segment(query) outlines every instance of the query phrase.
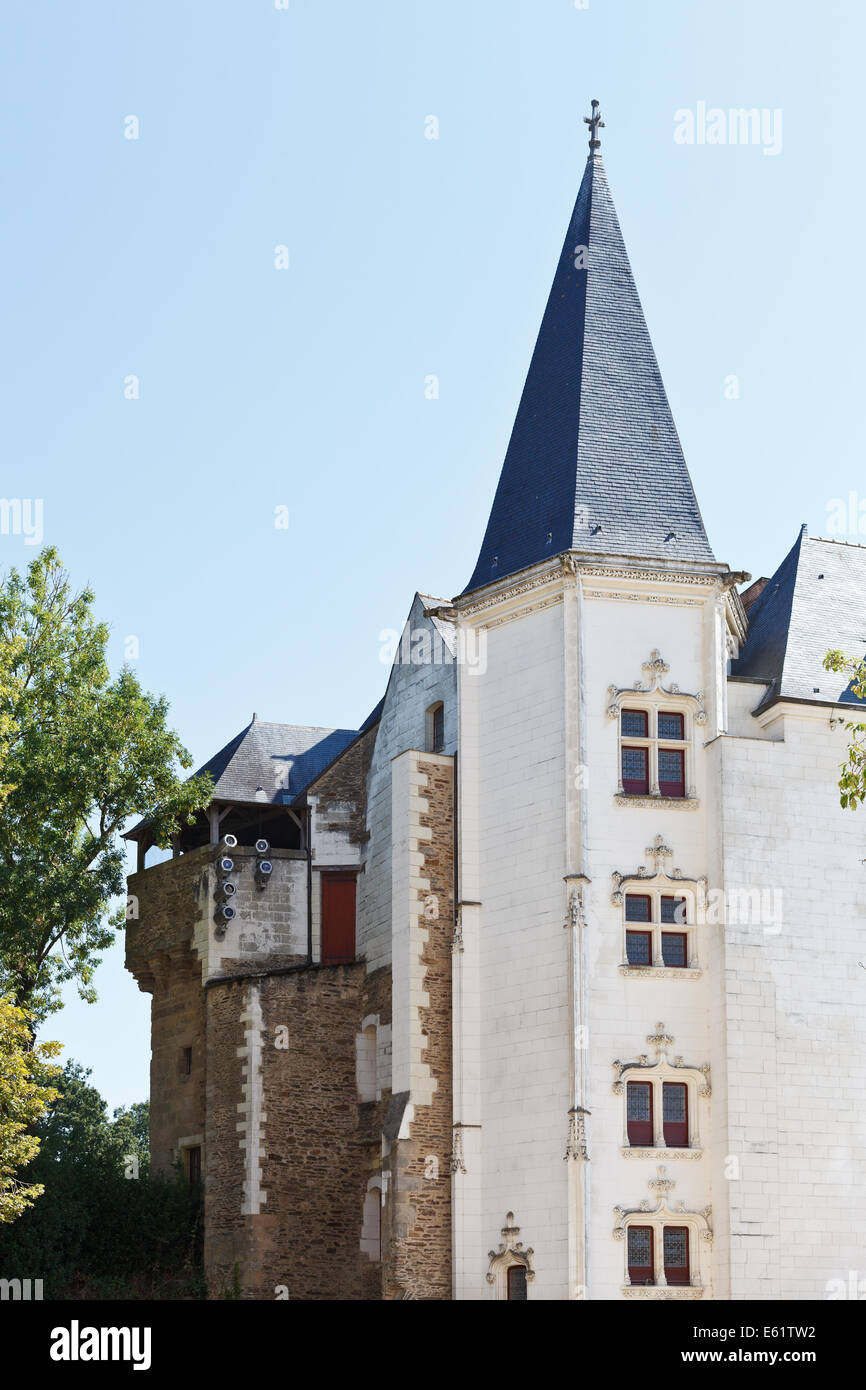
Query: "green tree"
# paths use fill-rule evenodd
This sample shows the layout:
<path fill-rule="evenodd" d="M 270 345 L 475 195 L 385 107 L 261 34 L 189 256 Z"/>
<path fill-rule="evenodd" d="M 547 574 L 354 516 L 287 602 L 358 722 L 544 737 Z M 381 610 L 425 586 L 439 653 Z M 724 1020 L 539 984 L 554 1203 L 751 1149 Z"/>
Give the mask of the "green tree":
<path fill-rule="evenodd" d="M 842 807 L 854 810 L 866 800 L 866 722 L 852 721 L 845 723 L 845 729 L 850 735 L 845 761 L 841 766 L 839 782 L 840 800 Z M 866 661 L 847 658 L 841 650 L 834 649 L 827 653 L 823 663 L 824 669 L 849 676 L 848 692 L 866 701 Z"/>
<path fill-rule="evenodd" d="M 149 1164 L 149 1101 L 135 1103 L 127 1107 L 117 1107 L 113 1114 L 112 1129 L 122 1148 L 125 1155 L 134 1155 L 138 1160 L 141 1169 L 146 1169 Z"/>
<path fill-rule="evenodd" d="M 167 701 L 144 692 L 128 666 L 112 680 L 106 658 L 108 628 L 93 617 L 93 593 L 73 591 L 56 551 L 48 548 L 33 560 L 25 576 L 12 569 L 0 587 L 0 780 L 7 790 L 0 808 L 0 990 L 39 1020 L 59 1006 L 59 985 L 74 978 L 83 999 L 94 1000 L 93 975 L 99 959 L 125 921 L 125 906 L 109 914 L 111 899 L 123 893 L 125 856 L 119 833 L 131 816 L 152 820 L 156 843 L 162 846 L 209 801 L 210 780 L 206 778 L 183 779 L 180 770 L 191 767 L 190 755 L 166 725 Z"/>
<path fill-rule="evenodd" d="M 35 1159 L 39 1152 L 39 1139 L 33 1131 L 34 1124 L 44 1117 L 51 1102 L 58 1096 L 58 1092 L 45 1084 L 61 1070 L 48 1061 L 60 1051 L 60 1043 L 48 1043 L 32 1048 L 29 1020 L 25 1012 L 0 997 L 0 1224 L 12 1221 L 23 1213 L 44 1190 L 42 1183 L 22 1180 L 19 1171 Z"/>
<path fill-rule="evenodd" d="M 192 1190 L 181 1172 L 149 1174 L 143 1161 L 136 1177 L 126 1159 L 131 1152 L 147 1153 L 135 1147 L 145 1136 L 147 1104 L 123 1107 L 110 1119 L 103 1098 L 89 1082 L 90 1072 L 71 1059 L 56 1079 L 56 1098 L 35 1129 L 42 1148 L 24 1175 L 46 1189 L 37 1204 L 0 1232 L 0 1277 L 25 1277 L 28 1272 L 44 1279 L 46 1298 L 86 1297 L 103 1298 L 202 1297 L 200 1192 Z"/>

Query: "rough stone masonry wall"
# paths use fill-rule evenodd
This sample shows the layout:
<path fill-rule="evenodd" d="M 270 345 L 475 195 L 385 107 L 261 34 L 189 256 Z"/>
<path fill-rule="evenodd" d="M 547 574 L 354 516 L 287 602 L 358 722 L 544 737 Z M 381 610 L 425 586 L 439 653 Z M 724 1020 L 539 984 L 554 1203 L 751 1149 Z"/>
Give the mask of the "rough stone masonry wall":
<path fill-rule="evenodd" d="M 419 755 L 418 770 L 427 780 L 418 793 L 428 806 L 418 817 L 418 825 L 431 836 L 421 841 L 423 861 L 419 874 L 426 887 L 421 892 L 422 902 L 436 904 L 424 915 L 428 938 L 421 955 L 428 1006 L 420 1009 L 422 1035 L 426 1037 L 425 1059 L 435 1083 L 431 1104 L 416 1106 L 410 1124 L 410 1136 L 392 1147 L 392 1196 L 383 1237 L 386 1243 L 386 1298 L 409 1298 L 421 1300 L 450 1300 L 452 1296 L 451 1251 L 451 1179 L 449 1163 L 452 1145 L 452 1045 L 451 1012 L 452 945 L 455 923 L 454 880 L 454 759 Z"/>
<path fill-rule="evenodd" d="M 350 845 L 365 844 L 369 836 L 366 829 L 366 780 L 374 749 L 378 725 L 374 726 L 355 741 L 309 788 L 309 793 L 316 798 L 316 817 L 314 829 L 314 839 L 326 834 L 345 837 Z"/>
<path fill-rule="evenodd" d="M 213 1294 L 233 1285 L 235 1263 L 243 1299 L 276 1299 L 284 1288 L 290 1300 L 356 1300 L 381 1298 L 381 1266 L 360 1249 L 363 1209 L 369 1178 L 379 1172 L 382 1124 L 389 1097 L 373 1102 L 359 1103 L 356 1068 L 356 1037 L 366 1014 L 390 1012 L 385 971 L 368 978 L 362 963 L 337 966 L 314 966 L 286 973 L 238 979 L 208 987 L 208 1124 L 206 1142 L 206 1274 Z"/>
<path fill-rule="evenodd" d="M 205 1126 L 205 1015 L 200 962 L 190 945 L 199 911 L 195 895 L 211 854 L 206 849 L 168 861 L 129 877 L 128 886 L 137 915 L 127 923 L 126 962 L 142 990 L 151 993 L 150 1141 L 153 1168 L 165 1170 L 174 1162 L 178 1139 L 203 1134 Z M 191 1073 L 186 1075 L 183 1068 L 183 1048 L 192 1048 Z"/>

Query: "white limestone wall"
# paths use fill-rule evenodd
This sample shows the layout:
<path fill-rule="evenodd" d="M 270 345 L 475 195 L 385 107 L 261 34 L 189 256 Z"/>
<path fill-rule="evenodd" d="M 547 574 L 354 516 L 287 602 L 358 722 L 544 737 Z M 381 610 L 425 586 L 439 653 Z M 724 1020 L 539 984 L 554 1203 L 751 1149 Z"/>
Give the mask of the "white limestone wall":
<path fill-rule="evenodd" d="M 567 1173 L 563 1158 L 567 1134 L 569 1078 L 567 935 L 563 928 L 565 737 L 563 718 L 563 609 L 561 603 L 490 628 L 487 639 L 487 672 L 475 682 L 471 697 L 477 702 L 477 748 L 467 747 L 460 763 L 463 775 L 477 774 L 477 841 L 472 826 L 465 830 L 475 858 L 480 909 L 464 915 L 467 931 L 477 934 L 466 950 L 478 949 L 480 1051 L 481 1238 L 475 1253 L 475 1285 L 467 1284 L 465 1297 L 487 1297 L 487 1251 L 498 1247 L 507 1212 L 512 1211 L 523 1243 L 537 1251 L 531 1299 L 561 1299 L 567 1282 Z"/>
<path fill-rule="evenodd" d="M 646 1040 L 660 1020 L 676 1040 L 671 1052 L 697 1067 L 711 1061 L 711 1018 L 718 987 L 709 939 L 700 939 L 701 976 L 625 977 L 620 974 L 623 943 L 622 908 L 611 903 L 612 873 L 655 868 L 645 851 L 659 833 L 675 852 L 663 865 L 695 880 L 708 874 L 708 782 L 704 747 L 715 717 L 723 662 L 718 648 L 718 609 L 709 586 L 672 588 L 659 603 L 659 588 L 595 580 L 579 609 L 586 767 L 568 766 L 580 741 L 567 728 L 566 708 L 573 708 L 573 645 L 565 642 L 565 607 L 546 591 L 521 614 L 494 608 L 487 634 L 487 673 L 462 697 L 467 713 L 460 744 L 462 897 L 481 900 L 481 907 L 463 909 L 466 950 L 478 953 L 477 974 L 459 966 L 460 977 L 475 984 L 461 1006 L 470 1024 L 467 1094 L 481 1097 L 469 1120 L 482 1126 L 466 1138 L 481 1174 L 477 1197 L 481 1230 L 476 1279 L 480 1281 L 508 1210 L 536 1255 L 529 1298 L 562 1300 L 581 1295 L 569 1287 L 569 1167 L 564 1160 L 571 1100 L 569 977 L 565 874 L 580 869 L 592 880 L 586 890 L 586 1042 L 589 1163 L 585 1168 L 588 1199 L 586 1297 L 622 1298 L 625 1245 L 613 1238 L 614 1209 L 656 1200 L 647 1183 L 657 1176 L 657 1162 L 623 1157 L 624 1098 L 613 1095 L 613 1061 L 654 1053 Z M 695 806 L 619 806 L 617 722 L 607 716 L 608 686 L 632 687 L 654 648 L 671 667 L 662 682 L 688 693 L 704 692 L 709 725 L 697 730 L 694 773 Z M 698 1099 L 702 1157 L 667 1164 L 676 1185 L 670 1198 L 699 1213 L 712 1202 L 712 1101 Z M 468 1274 L 472 1257 L 458 1230 L 458 1298 L 492 1296 Z M 585 849 L 566 845 L 567 801 L 578 777 L 584 812 L 569 816 L 573 839 L 587 825 Z M 462 1227 L 472 1227 L 470 1184 L 479 1175 L 473 1170 L 455 1178 Z M 693 1269 L 712 1288 L 712 1250 L 693 1250 Z"/>
<path fill-rule="evenodd" d="M 671 1053 L 698 1067 L 711 1060 L 711 1018 L 717 987 L 714 977 L 710 933 L 701 928 L 698 943 L 700 978 L 670 972 L 666 978 L 621 975 L 623 908 L 611 904 L 612 873 L 633 874 L 642 865 L 652 874 L 656 863 L 645 852 L 659 834 L 674 855 L 659 862 L 668 869 L 678 868 L 686 879 L 698 879 L 709 873 L 710 791 L 704 743 L 712 729 L 716 672 L 721 670 L 715 639 L 716 617 L 711 591 L 694 587 L 669 590 L 661 602 L 658 589 L 584 581 L 583 632 L 587 771 L 587 922 L 584 932 L 589 983 L 588 1004 L 589 1212 L 587 1250 L 588 1297 L 619 1300 L 624 1279 L 625 1245 L 613 1239 L 614 1207 L 638 1207 L 644 1199 L 655 1205 L 657 1194 L 647 1186 L 657 1175 L 658 1161 L 623 1156 L 624 1097 L 613 1095 L 613 1061 L 657 1056 L 646 1040 L 660 1021 L 675 1040 Z M 622 806 L 616 802 L 619 750 L 617 721 L 608 718 L 609 686 L 629 687 L 648 678 L 642 667 L 656 649 L 669 667 L 660 682 L 691 695 L 703 690 L 709 723 L 696 729 L 694 776 L 697 806 Z M 701 1212 L 714 1198 L 709 1152 L 713 1134 L 713 1100 L 698 1100 L 702 1157 L 666 1162 L 667 1176 L 676 1182 L 669 1199 Z M 704 1283 L 712 1269 L 708 1247 L 692 1251 L 692 1273 L 698 1253 L 702 1256 Z"/>
<path fill-rule="evenodd" d="M 740 1179 L 728 1183 L 731 1207 L 731 1297 L 744 1298 L 818 1299 L 827 1297 L 829 1281 L 841 1280 L 847 1288 L 850 1270 L 866 1279 L 866 972 L 857 962 L 866 960 L 866 813 L 841 810 L 836 784 L 846 736 L 842 727 L 831 729 L 829 709 L 789 706 L 763 720 L 766 743 L 733 736 L 719 741 L 714 750 L 721 786 L 721 850 L 725 885 L 782 892 L 782 923 L 727 924 L 724 932 L 727 1069 L 727 1145 L 740 1167 Z"/>

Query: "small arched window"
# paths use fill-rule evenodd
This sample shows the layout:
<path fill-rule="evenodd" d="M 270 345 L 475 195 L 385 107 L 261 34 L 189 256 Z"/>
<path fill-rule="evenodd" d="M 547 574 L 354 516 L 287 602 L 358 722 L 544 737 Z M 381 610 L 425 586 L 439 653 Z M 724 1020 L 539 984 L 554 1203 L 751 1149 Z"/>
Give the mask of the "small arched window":
<path fill-rule="evenodd" d="M 429 707 L 426 714 L 426 735 L 427 751 L 434 753 L 442 753 L 444 746 L 444 705 L 441 701 Z"/>

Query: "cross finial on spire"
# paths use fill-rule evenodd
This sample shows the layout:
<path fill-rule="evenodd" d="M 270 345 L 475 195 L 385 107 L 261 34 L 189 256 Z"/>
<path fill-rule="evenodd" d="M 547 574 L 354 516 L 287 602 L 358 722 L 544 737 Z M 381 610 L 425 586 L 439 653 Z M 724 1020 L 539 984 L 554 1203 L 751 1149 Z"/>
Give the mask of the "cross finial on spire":
<path fill-rule="evenodd" d="M 590 126 L 590 134 L 589 147 L 592 155 L 594 156 L 596 150 L 600 149 L 601 142 L 598 135 L 599 129 L 604 128 L 605 124 L 601 118 L 599 107 L 599 101 L 596 99 L 592 99 L 591 104 L 592 116 L 583 118 L 585 123 Z"/>

